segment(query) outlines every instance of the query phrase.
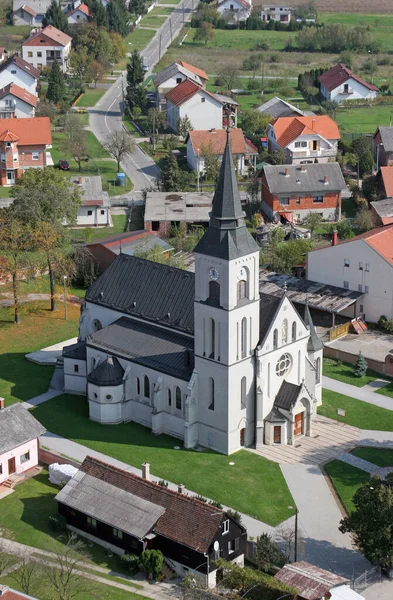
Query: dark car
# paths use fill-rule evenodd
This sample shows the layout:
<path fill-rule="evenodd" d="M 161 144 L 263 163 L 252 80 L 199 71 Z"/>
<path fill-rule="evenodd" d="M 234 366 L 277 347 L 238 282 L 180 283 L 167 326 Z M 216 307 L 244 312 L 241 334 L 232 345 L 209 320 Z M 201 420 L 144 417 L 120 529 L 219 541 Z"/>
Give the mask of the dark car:
<path fill-rule="evenodd" d="M 66 160 L 59 160 L 58 167 L 60 170 L 67 171 L 70 169 L 69 164 Z"/>

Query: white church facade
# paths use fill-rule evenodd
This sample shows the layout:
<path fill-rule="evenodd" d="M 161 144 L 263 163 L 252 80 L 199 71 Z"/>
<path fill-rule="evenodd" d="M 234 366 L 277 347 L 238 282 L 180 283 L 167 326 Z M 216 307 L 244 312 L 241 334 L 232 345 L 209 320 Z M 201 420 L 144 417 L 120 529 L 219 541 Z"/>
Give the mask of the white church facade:
<path fill-rule="evenodd" d="M 311 435 L 313 418 L 321 401 L 322 343 L 318 340 L 307 305 L 303 320 L 285 294 L 281 299 L 259 293 L 259 248 L 247 229 L 241 205 L 230 147 L 227 143 L 208 228 L 195 249 L 195 274 L 128 255 L 120 255 L 87 291 L 81 314 L 79 343 L 64 349 L 65 391 L 87 394 L 90 418 L 98 422 L 114 424 L 126 421 L 134 421 L 149 427 L 154 434 L 166 433 L 182 439 L 186 448 L 205 447 L 228 455 L 244 446 L 268 444 L 293 444 L 297 437 Z"/>

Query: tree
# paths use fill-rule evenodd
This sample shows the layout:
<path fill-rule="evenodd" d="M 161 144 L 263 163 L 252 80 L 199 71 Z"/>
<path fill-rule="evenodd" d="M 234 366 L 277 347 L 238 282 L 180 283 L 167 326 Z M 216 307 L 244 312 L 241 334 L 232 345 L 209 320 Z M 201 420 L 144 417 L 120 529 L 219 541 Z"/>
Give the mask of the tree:
<path fill-rule="evenodd" d="M 91 14 L 97 26 L 108 28 L 108 23 L 107 14 L 104 6 L 100 0 L 86 0 L 85 2 L 88 7 Z"/>
<path fill-rule="evenodd" d="M 286 159 L 286 155 L 284 151 L 285 150 L 279 149 L 269 155 L 269 160 L 271 164 L 276 165 L 285 164 Z"/>
<path fill-rule="evenodd" d="M 359 232 L 362 233 L 370 230 L 374 228 L 376 223 L 373 213 L 369 210 L 368 206 L 361 206 L 357 212 L 354 221 L 354 225 Z"/>
<path fill-rule="evenodd" d="M 343 533 L 350 532 L 355 546 L 361 551 L 370 562 L 377 563 L 387 569 L 391 569 L 393 565 L 393 478 L 391 472 L 384 480 L 375 475 L 357 490 L 353 498 L 354 509 L 349 516 L 340 521 L 339 530 Z"/>
<path fill-rule="evenodd" d="M 220 171 L 220 162 L 217 155 L 213 151 L 212 143 L 210 141 L 207 146 L 203 144 L 200 150 L 204 162 L 204 166 L 205 178 L 210 181 L 216 182 Z"/>
<path fill-rule="evenodd" d="M 82 80 L 86 77 L 88 66 L 92 59 L 88 52 L 88 48 L 85 45 L 79 46 L 77 50 L 71 50 L 70 55 L 70 65 L 75 76 Z"/>
<path fill-rule="evenodd" d="M 105 70 L 103 66 L 98 60 L 94 60 L 88 65 L 87 72 L 87 81 L 92 82 L 94 82 L 94 87 L 96 88 L 97 81 L 101 81 L 103 78 L 105 74 Z"/>
<path fill-rule="evenodd" d="M 365 375 L 366 375 L 368 368 L 368 364 L 365 359 L 361 352 L 359 350 L 353 372 L 356 377 L 361 377 Z"/>
<path fill-rule="evenodd" d="M 160 132 L 164 131 L 167 125 L 166 118 L 166 113 L 155 108 L 150 108 L 147 115 L 147 119 L 150 126 L 150 130 L 152 134 L 153 148 L 155 148 L 156 138 Z"/>
<path fill-rule="evenodd" d="M 94 590 L 94 584 L 90 579 L 86 579 L 79 571 L 79 566 L 82 559 L 88 560 L 88 556 L 85 551 L 85 547 L 82 541 L 76 540 L 74 536 L 71 536 L 66 544 L 59 550 L 55 551 L 56 556 L 54 562 L 48 562 L 45 567 L 45 579 L 58 600 L 71 600 L 77 597 L 82 597 L 92 593 L 92 587 Z"/>
<path fill-rule="evenodd" d="M 147 11 L 145 3 L 145 0 L 130 0 L 128 8 L 130 13 L 136 16 L 142 15 L 146 14 Z"/>
<path fill-rule="evenodd" d="M 144 108 L 146 101 L 145 92 L 142 86 L 144 79 L 143 59 L 137 50 L 134 50 L 131 55 L 127 68 L 127 80 L 126 101 L 129 109 L 132 114 L 136 106 L 137 107 Z"/>
<path fill-rule="evenodd" d="M 248 135 L 252 136 L 256 136 L 265 135 L 266 131 L 266 127 L 271 119 L 269 115 L 266 115 L 254 109 L 250 109 L 242 112 L 241 119 L 241 125 L 244 132 Z"/>
<path fill-rule="evenodd" d="M 57 103 L 61 102 L 64 98 L 66 94 L 66 89 L 64 75 L 57 61 L 55 60 L 52 65 L 48 78 L 48 87 L 46 96 L 47 100 Z"/>
<path fill-rule="evenodd" d="M 179 177 L 180 171 L 177 159 L 175 155 L 171 153 L 168 157 L 165 170 L 162 173 L 162 177 L 161 181 L 162 185 L 164 191 L 177 191 L 179 188 Z"/>
<path fill-rule="evenodd" d="M 179 118 L 179 119 L 177 123 L 177 128 L 178 134 L 184 138 L 184 140 L 187 136 L 188 132 L 193 130 L 194 129 L 192 125 L 191 121 L 187 115 L 183 116 L 185 117 Z"/>
<path fill-rule="evenodd" d="M 27 595 L 31 594 L 32 588 L 31 590 L 34 581 L 37 569 L 37 563 L 33 562 L 29 554 L 26 553 L 21 556 L 18 556 L 18 562 L 17 569 L 12 571 L 8 576 L 15 581 L 22 592 Z"/>
<path fill-rule="evenodd" d="M 108 22 L 108 28 L 110 32 L 115 32 L 119 33 L 124 38 L 129 32 L 129 14 L 125 5 L 124 0 L 111 0 L 107 5 L 106 9 Z"/>
<path fill-rule="evenodd" d="M 371 150 L 370 139 L 366 137 L 359 137 L 352 141 L 351 146 L 351 152 L 357 156 L 359 164 L 359 170 L 361 177 L 366 172 L 372 170 L 373 166 L 373 160 Z"/>
<path fill-rule="evenodd" d="M 51 311 L 56 310 L 55 293 L 55 268 L 62 250 L 68 241 L 68 231 L 64 224 L 75 225 L 77 216 L 81 201 L 80 194 L 77 186 L 71 186 L 69 180 L 61 171 L 50 168 L 42 169 L 30 169 L 25 172 L 14 187 L 13 194 L 15 199 L 12 207 L 12 211 L 18 219 L 31 226 L 35 246 L 43 251 L 45 255 L 49 275 L 51 299 Z"/>
<path fill-rule="evenodd" d="M 268 572 L 270 571 L 272 567 L 282 567 L 287 562 L 283 553 L 282 553 L 277 544 L 268 534 L 263 534 L 257 539 L 256 552 L 256 559 L 258 567 L 263 571 Z"/>
<path fill-rule="evenodd" d="M 268 264 L 271 270 L 280 273 L 292 274 L 294 269 L 297 265 L 305 262 L 305 258 L 308 252 L 312 249 L 313 245 L 312 241 L 309 239 L 296 239 L 274 243 L 272 240 L 261 252 L 261 259 L 264 264 Z M 273 232 L 279 232 L 281 228 L 276 228 Z"/>
<path fill-rule="evenodd" d="M 66 138 L 62 141 L 61 146 L 67 154 L 71 154 L 78 166 L 78 170 L 82 171 L 82 161 L 89 158 L 86 131 L 80 127 L 80 123 L 77 116 L 72 114 L 68 116 L 64 129 L 66 136 Z"/>
<path fill-rule="evenodd" d="M 48 102 L 41 100 L 37 105 L 36 111 L 35 112 L 35 116 L 38 117 L 49 117 L 49 118 L 52 122 L 57 113 L 56 108 Z"/>
<path fill-rule="evenodd" d="M 103 145 L 108 152 L 113 155 L 117 162 L 117 167 L 118 173 L 120 170 L 120 164 L 125 155 L 130 154 L 135 151 L 135 141 L 127 132 L 122 130 L 111 133 L 106 139 Z"/>
<path fill-rule="evenodd" d="M 141 563 L 144 569 L 147 574 L 149 579 L 158 576 L 161 572 L 163 565 L 163 553 L 159 550 L 144 550 L 140 557 Z"/>
<path fill-rule="evenodd" d="M 110 33 L 110 37 L 112 44 L 112 48 L 111 57 L 114 63 L 117 63 L 126 56 L 127 51 L 127 47 L 120 34 L 114 32 Z"/>
<path fill-rule="evenodd" d="M 261 54 L 251 53 L 248 58 L 246 58 L 243 62 L 243 69 L 247 71 L 252 71 L 252 75 L 254 79 L 255 77 L 256 71 L 259 69 L 262 61 L 262 56 Z"/>
<path fill-rule="evenodd" d="M 223 67 L 219 75 L 219 79 L 222 80 L 224 86 L 226 90 L 230 90 L 239 86 L 239 72 L 236 66 L 233 64 L 231 65 L 227 65 Z"/>
<path fill-rule="evenodd" d="M 60 3 L 56 0 L 52 0 L 44 16 L 43 21 L 43 26 L 51 25 L 65 33 L 69 33 L 69 27 L 68 23 L 67 18 L 61 7 Z"/>
<path fill-rule="evenodd" d="M 206 46 L 209 41 L 213 41 L 215 38 L 215 33 L 214 28 L 212 24 L 207 22 L 201 22 L 194 35 L 194 41 L 199 42 L 204 42 Z"/>
<path fill-rule="evenodd" d="M 310 231 L 312 237 L 313 236 L 316 229 L 319 227 L 323 220 L 323 216 L 313 211 L 310 211 L 304 220 L 303 223 Z"/>

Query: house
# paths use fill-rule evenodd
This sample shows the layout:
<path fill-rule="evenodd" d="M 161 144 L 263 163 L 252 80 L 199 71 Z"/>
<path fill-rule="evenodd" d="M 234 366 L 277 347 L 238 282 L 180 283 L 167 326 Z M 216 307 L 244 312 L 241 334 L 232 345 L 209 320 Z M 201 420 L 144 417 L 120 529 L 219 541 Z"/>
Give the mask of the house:
<path fill-rule="evenodd" d="M 391 197 L 382 200 L 376 201 L 370 203 L 372 212 L 377 226 L 382 226 L 387 225 L 393 223 L 393 198 Z"/>
<path fill-rule="evenodd" d="M 0 64 L 4 62 L 6 60 L 8 53 L 6 49 L 2 47 L 0 47 Z"/>
<path fill-rule="evenodd" d="M 58 62 L 63 72 L 66 72 L 68 68 L 69 56 L 71 48 L 72 37 L 57 29 L 50 24 L 37 33 L 33 34 L 28 40 L 23 43 L 22 48 L 22 58 L 39 70 L 41 70 L 45 67 L 51 67 L 54 61 Z"/>
<path fill-rule="evenodd" d="M 268 5 L 263 7 L 261 14 L 262 21 L 267 22 L 273 21 L 282 23 L 283 24 L 289 24 L 291 20 L 293 9 L 285 5 Z"/>
<path fill-rule="evenodd" d="M 66 518 L 69 529 L 90 540 L 100 544 L 118 554 L 128 553 L 139 554 L 146 549 L 156 549 L 163 553 L 165 561 L 177 575 L 183 577 L 189 572 L 203 577 L 208 587 L 215 587 L 217 569 L 215 561 L 221 558 L 243 566 L 247 536 L 246 529 L 233 520 L 229 514 L 182 492 L 184 486 L 179 485 L 179 491 L 171 490 L 150 481 L 150 466 L 147 462 L 142 465 L 142 477 L 87 456 L 76 474 L 56 496 L 59 512 Z"/>
<path fill-rule="evenodd" d="M 81 205 L 78 212 L 77 219 L 77 225 L 84 227 L 88 226 L 93 227 L 101 226 L 112 227 L 112 222 L 110 210 L 111 205 L 108 193 L 103 190 L 101 176 L 96 176 L 79 176 L 71 181 L 80 188 L 81 198 Z"/>
<path fill-rule="evenodd" d="M 202 87 L 189 80 L 185 80 L 165 94 L 166 102 L 166 110 L 168 127 L 173 131 L 178 132 L 178 120 L 188 116 L 193 129 L 220 129 L 228 126 L 233 127 L 237 127 L 237 111 L 238 103 L 231 98 L 209 92 Z"/>
<path fill-rule="evenodd" d="M 184 81 L 187 80 L 191 81 L 204 88 L 208 79 L 207 75 L 204 71 L 193 66 L 183 61 L 179 61 L 171 64 L 153 77 L 153 82 L 155 86 L 157 95 L 157 106 L 165 109 L 166 103 L 165 94 Z"/>
<path fill-rule="evenodd" d="M 351 589 L 349 580 L 326 570 L 304 561 L 287 564 L 276 573 L 275 578 L 276 579 L 296 590 L 298 594 L 298 600 L 325 600 L 329 598 L 331 600 L 364 600 L 364 597 Z"/>
<path fill-rule="evenodd" d="M 276 96 L 272 98 L 257 108 L 258 111 L 266 115 L 269 115 L 273 118 L 283 117 L 287 117 L 304 116 L 304 112 L 299 109 L 293 105 L 280 98 Z"/>
<path fill-rule="evenodd" d="M 21 475 L 38 465 L 38 450 L 39 446 L 38 437 L 46 431 L 44 427 L 22 405 L 17 403 L 6 407 L 4 405 L 4 399 L 0 397 L 0 485 L 5 483 L 13 474 Z"/>
<path fill-rule="evenodd" d="M 339 221 L 341 217 L 341 206 L 342 192 L 347 189 L 340 167 L 337 163 L 323 163 L 321 164 L 299 165 L 265 165 L 262 171 L 261 182 L 262 210 L 269 220 L 278 221 L 282 217 L 291 222 L 301 223 L 311 211 L 320 214 L 327 221 Z"/>
<path fill-rule="evenodd" d="M 327 115 L 320 116 L 286 117 L 279 117 L 267 126 L 268 145 L 271 152 L 279 150 L 283 150 L 285 154 L 285 163 L 308 164 L 323 162 L 324 163 L 336 158 L 338 142 L 340 138 L 339 130 L 336 122 Z"/>
<path fill-rule="evenodd" d="M 250 17 L 252 9 L 252 4 L 245 0 L 221 0 L 216 4 L 216 9 L 220 15 L 232 21 L 245 21 Z"/>
<path fill-rule="evenodd" d="M 0 595 L 2 599 L 3 600 L 39 600 L 31 596 L 15 590 L 6 585 L 0 584 Z"/>
<path fill-rule="evenodd" d="M 226 130 L 222 129 L 211 129 L 210 131 L 200 130 L 196 130 L 190 131 L 186 139 L 187 153 L 187 163 L 190 169 L 202 173 L 205 169 L 203 156 L 204 150 L 210 152 L 214 155 L 221 161 L 224 153 L 227 135 Z M 230 132 L 231 148 L 237 171 L 240 174 L 244 174 L 247 170 L 246 161 L 246 157 L 250 157 L 253 161 L 258 153 L 257 149 L 252 143 L 245 139 L 242 130 L 238 128 L 232 128 Z"/>
<path fill-rule="evenodd" d="M 0 185 L 14 185 L 17 180 L 23 173 L 25 169 L 32 168 L 42 168 L 46 166 L 53 165 L 49 153 L 45 151 L 52 143 L 50 120 L 47 116 L 46 117 L 26 118 L 21 119 L 15 118 L 0 119 Z"/>
<path fill-rule="evenodd" d="M 379 93 L 379 89 L 374 85 L 366 82 L 357 76 L 347 67 L 343 63 L 339 63 L 321 75 L 319 77 L 320 87 L 320 91 L 325 100 L 333 101 L 341 103 L 351 100 L 367 99 L 367 100 L 376 98 Z"/>
<path fill-rule="evenodd" d="M 18 55 L 16 54 L 10 57 L 0 65 L 0 88 L 3 88 L 10 84 L 14 84 L 34 95 L 37 95 L 37 87 L 39 75 L 39 71 Z"/>
<path fill-rule="evenodd" d="M 43 20 L 45 14 L 50 5 L 50 0 L 13 0 L 13 19 L 14 25 L 29 25 L 33 26 L 37 25 L 40 26 Z"/>
<path fill-rule="evenodd" d="M 384 199 L 391 198 L 393 197 L 393 166 L 384 166 L 379 169 L 378 175 L 379 175 L 378 181 L 380 198 Z"/>
<path fill-rule="evenodd" d="M 321 403 L 321 369 L 322 345 L 317 336 L 309 313 L 302 319 L 285 293 L 279 298 L 259 293 L 259 247 L 247 229 L 238 189 L 228 132 L 227 139 L 207 230 L 194 249 L 195 273 L 121 253 L 87 291 L 80 318 L 79 342 L 87 347 L 84 365 L 90 419 L 102 423 L 119 423 L 132 420 L 150 428 L 154 434 L 167 433 L 182 440 L 186 448 L 201 446 L 226 454 L 234 453 L 243 446 L 270 444 L 295 444 L 300 437 L 311 435 L 316 406 Z M 67 357 L 65 348 L 64 365 L 69 391 L 81 388 L 80 365 Z M 73 379 L 72 372 L 75 364 L 77 368 Z"/>
<path fill-rule="evenodd" d="M 372 140 L 372 150 L 373 156 L 377 166 L 393 166 L 393 126 L 385 127 L 379 127 L 374 134 Z"/>
<path fill-rule="evenodd" d="M 144 229 L 141 230 L 116 234 L 85 244 L 84 247 L 87 251 L 98 272 L 101 273 L 110 266 L 119 254 L 133 255 L 138 251 L 144 252 L 152 249 L 158 245 L 164 254 L 174 250 L 170 245 L 151 231 Z"/>
<path fill-rule="evenodd" d="M 72 25 L 85 22 L 90 20 L 90 14 L 89 9 L 86 4 L 81 3 L 76 7 L 66 14 L 68 23 Z"/>
<path fill-rule="evenodd" d="M 36 95 L 31 93 L 15 84 L 11 83 L 0 89 L 0 119 L 9 118 L 27 118 L 34 117 L 38 100 Z"/>
<path fill-rule="evenodd" d="M 349 240 L 343 240 L 327 247 L 316 249 L 308 253 L 307 260 L 307 276 L 309 280 L 342 287 L 349 290 L 356 290 L 364 294 L 360 304 L 360 313 L 364 314 L 366 321 L 377 322 L 381 315 L 386 315 L 389 319 L 393 318 L 393 256 L 392 252 L 393 242 L 393 225 L 388 225 L 384 227 L 377 228 L 357 236 Z"/>

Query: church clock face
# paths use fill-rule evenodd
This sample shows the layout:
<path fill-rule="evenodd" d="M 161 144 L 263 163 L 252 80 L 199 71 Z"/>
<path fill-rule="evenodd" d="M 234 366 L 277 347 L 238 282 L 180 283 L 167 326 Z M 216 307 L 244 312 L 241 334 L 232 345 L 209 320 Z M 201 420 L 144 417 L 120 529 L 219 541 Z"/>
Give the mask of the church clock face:
<path fill-rule="evenodd" d="M 237 277 L 239 281 L 240 280 L 245 280 L 247 275 L 246 270 L 243 266 L 238 273 Z"/>
<path fill-rule="evenodd" d="M 214 268 L 210 268 L 209 273 L 210 279 L 214 281 L 218 281 L 220 276 L 218 270 Z"/>

